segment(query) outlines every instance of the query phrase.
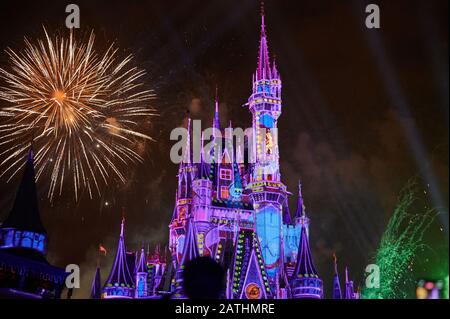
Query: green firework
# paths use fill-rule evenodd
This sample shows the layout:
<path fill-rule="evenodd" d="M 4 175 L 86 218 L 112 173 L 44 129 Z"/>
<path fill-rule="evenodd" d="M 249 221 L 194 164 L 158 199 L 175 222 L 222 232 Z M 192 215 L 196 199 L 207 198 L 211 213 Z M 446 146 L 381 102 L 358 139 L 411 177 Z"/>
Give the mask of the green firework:
<path fill-rule="evenodd" d="M 417 184 L 411 180 L 401 192 L 394 212 L 388 223 L 373 261 L 379 268 L 379 288 L 367 288 L 365 284 L 360 298 L 369 299 L 397 299 L 410 298 L 414 292 L 415 281 L 413 274 L 413 266 L 416 253 L 421 249 L 425 248 L 423 237 L 425 232 L 433 221 L 436 214 L 435 209 L 424 208 L 421 212 L 411 212 L 414 203 L 418 201 L 417 192 Z"/>

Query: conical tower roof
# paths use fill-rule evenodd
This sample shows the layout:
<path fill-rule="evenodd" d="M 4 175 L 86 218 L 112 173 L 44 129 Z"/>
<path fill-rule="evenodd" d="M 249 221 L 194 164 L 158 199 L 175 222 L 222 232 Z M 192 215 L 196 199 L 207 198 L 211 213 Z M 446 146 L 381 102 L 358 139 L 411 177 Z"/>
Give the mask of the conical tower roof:
<path fill-rule="evenodd" d="M 306 225 L 302 223 L 301 227 L 300 240 L 296 266 L 292 277 L 304 276 L 313 277 L 318 277 L 318 274 L 314 265 L 310 249 L 308 236 L 307 234 Z"/>
<path fill-rule="evenodd" d="M 42 234 L 46 234 L 46 231 L 42 224 L 40 217 L 35 179 L 34 161 L 32 148 L 30 149 L 22 178 L 15 199 L 12 209 L 7 218 L 1 226 L 1 228 L 15 228 L 21 230 Z"/>
<path fill-rule="evenodd" d="M 101 267 L 97 266 L 96 270 L 92 284 L 91 289 L 91 299 L 100 299 L 101 297 L 101 277 L 100 268 Z"/>
<path fill-rule="evenodd" d="M 125 220 L 123 217 L 121 225 L 121 230 L 116 254 L 112 268 L 108 278 L 106 281 L 105 286 L 133 287 L 133 281 L 132 276 L 128 267 L 126 249 L 124 239 L 124 226 Z"/>
<path fill-rule="evenodd" d="M 265 27 L 265 16 L 264 7 L 262 3 L 261 8 L 261 27 L 260 44 L 258 61 L 258 65 L 256 75 L 256 80 L 271 79 L 271 70 L 269 58 L 269 54 L 267 38 Z"/>
<path fill-rule="evenodd" d="M 183 248 L 183 252 L 182 257 L 180 261 L 180 266 L 184 266 L 187 262 L 196 258 L 200 256 L 197 243 L 195 231 L 195 226 L 193 222 L 192 219 L 194 218 L 190 217 L 188 222 L 186 235 Z"/>
<path fill-rule="evenodd" d="M 333 285 L 332 298 L 335 299 L 342 299 L 342 294 L 339 277 L 337 266 L 337 258 L 335 254 L 333 254 L 334 264 L 334 268 L 335 272 L 333 278 Z"/>
<path fill-rule="evenodd" d="M 147 272 L 146 257 L 145 251 L 144 249 L 144 245 L 142 242 L 142 246 L 140 251 L 139 258 L 136 264 L 136 268 L 135 273 L 140 273 Z"/>

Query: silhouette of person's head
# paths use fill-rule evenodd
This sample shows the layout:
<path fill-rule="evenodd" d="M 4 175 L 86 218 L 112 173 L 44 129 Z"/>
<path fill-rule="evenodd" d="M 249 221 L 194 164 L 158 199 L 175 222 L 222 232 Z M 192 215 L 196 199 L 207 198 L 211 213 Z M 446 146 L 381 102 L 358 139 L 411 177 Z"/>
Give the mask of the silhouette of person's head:
<path fill-rule="evenodd" d="M 217 263 L 212 259 L 208 257 L 198 257 L 186 263 L 183 273 L 183 286 L 186 296 L 191 299 L 219 299 L 221 294 L 225 288 L 224 273 L 222 266 Z"/>

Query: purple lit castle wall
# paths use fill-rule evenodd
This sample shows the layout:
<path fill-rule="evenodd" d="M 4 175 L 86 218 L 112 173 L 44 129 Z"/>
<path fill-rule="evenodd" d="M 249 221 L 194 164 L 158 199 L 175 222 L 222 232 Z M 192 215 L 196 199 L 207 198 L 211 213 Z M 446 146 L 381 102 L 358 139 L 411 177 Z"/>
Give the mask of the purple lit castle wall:
<path fill-rule="evenodd" d="M 200 163 L 193 163 L 190 138 L 191 121 L 188 122 L 187 150 L 179 168 L 174 211 L 169 226 L 169 248 L 171 261 L 161 258 L 159 249 L 146 259 L 144 249 L 136 254 L 136 266 L 128 266 L 124 241 L 124 224 L 122 224 L 117 255 L 109 277 L 103 289 L 103 298 L 154 298 L 162 294 L 172 294 L 176 298 L 184 298 L 182 273 L 186 262 L 200 256 L 208 256 L 223 266 L 227 275 L 227 285 L 222 296 L 227 299 L 306 298 L 320 299 L 324 296 L 323 285 L 314 265 L 309 243 L 309 220 L 307 216 L 300 185 L 298 192 L 298 203 L 293 221 L 288 206 L 288 192 L 281 179 L 279 163 L 278 130 L 278 120 L 282 112 L 281 88 L 282 82 L 274 60 L 271 64 L 263 12 L 262 19 L 259 54 L 256 72 L 253 76 L 252 93 L 246 104 L 252 116 L 252 128 L 255 146 L 252 150 L 255 159 L 254 163 L 240 162 L 235 159 L 243 155 L 240 150 L 225 147 L 217 162 L 206 163 L 202 154 Z M 213 129 L 221 130 L 219 118 L 218 100 L 216 95 Z M 353 284 L 347 278 L 344 298 L 354 298 Z M 226 137 L 212 136 L 217 142 L 227 145 L 233 141 Z"/>

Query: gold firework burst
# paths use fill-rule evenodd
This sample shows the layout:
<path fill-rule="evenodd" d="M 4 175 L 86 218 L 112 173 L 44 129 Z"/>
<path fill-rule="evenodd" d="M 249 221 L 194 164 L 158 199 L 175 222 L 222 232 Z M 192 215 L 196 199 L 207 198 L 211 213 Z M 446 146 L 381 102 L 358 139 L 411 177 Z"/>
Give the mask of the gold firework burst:
<path fill-rule="evenodd" d="M 142 80 L 145 71 L 131 66 L 132 55 L 120 60 L 118 53 L 118 48 L 113 44 L 102 54 L 97 53 L 94 47 L 95 36 L 92 31 L 87 41 L 77 40 L 71 31 L 68 37 L 50 37 L 44 27 L 45 38 L 38 40 L 34 43 L 26 39 L 23 51 L 17 52 L 11 49 L 6 50 L 10 63 L 8 70 L 0 68 L 0 78 L 4 82 L 0 88 L 0 99 L 7 102 L 0 110 L 0 145 L 2 149 L 0 166 L 3 170 L 0 176 L 9 175 L 9 180 L 19 171 L 24 164 L 25 155 L 32 139 L 34 144 L 36 172 L 37 178 L 49 174 L 49 185 L 48 196 L 52 200 L 56 190 L 60 195 L 66 182 L 70 182 L 77 198 L 81 189 L 87 189 L 91 197 L 94 190 L 100 193 L 101 186 L 118 179 L 125 183 L 124 171 L 130 163 L 143 160 L 135 148 L 145 140 L 152 140 L 149 136 L 139 131 L 143 121 L 156 113 L 147 103 L 154 95 L 151 90 L 144 90 Z"/>

